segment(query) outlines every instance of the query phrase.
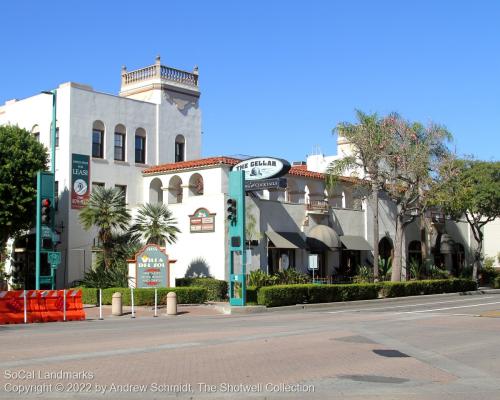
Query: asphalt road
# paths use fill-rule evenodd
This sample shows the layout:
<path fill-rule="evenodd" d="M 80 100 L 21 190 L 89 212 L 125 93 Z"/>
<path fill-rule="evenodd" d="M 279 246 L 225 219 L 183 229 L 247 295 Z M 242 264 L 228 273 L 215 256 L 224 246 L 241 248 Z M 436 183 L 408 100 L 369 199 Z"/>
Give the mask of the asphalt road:
<path fill-rule="evenodd" d="M 445 295 L 345 303 L 328 306 L 309 306 L 303 310 L 282 309 L 260 314 L 242 315 L 182 315 L 178 317 L 152 317 L 112 319 L 62 323 L 0 326 L 0 398 L 17 399 L 64 399 L 71 398 L 156 399 L 173 398 L 230 399 L 237 398 L 354 399 L 500 399 L 500 293 L 467 296 Z"/>

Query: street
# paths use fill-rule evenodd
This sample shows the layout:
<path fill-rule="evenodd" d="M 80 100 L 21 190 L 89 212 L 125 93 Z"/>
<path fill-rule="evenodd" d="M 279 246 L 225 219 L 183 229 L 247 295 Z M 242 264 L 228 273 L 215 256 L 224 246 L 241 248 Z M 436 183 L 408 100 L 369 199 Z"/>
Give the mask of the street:
<path fill-rule="evenodd" d="M 84 398 L 157 399 L 171 397 L 213 399 L 221 398 L 372 399 L 500 399 L 500 293 L 492 292 L 475 295 L 441 295 L 309 306 L 303 310 L 285 309 L 242 315 L 184 314 L 174 317 L 125 317 L 76 322 L 1 326 L 0 398 L 17 399 L 28 398 L 49 399 Z"/>

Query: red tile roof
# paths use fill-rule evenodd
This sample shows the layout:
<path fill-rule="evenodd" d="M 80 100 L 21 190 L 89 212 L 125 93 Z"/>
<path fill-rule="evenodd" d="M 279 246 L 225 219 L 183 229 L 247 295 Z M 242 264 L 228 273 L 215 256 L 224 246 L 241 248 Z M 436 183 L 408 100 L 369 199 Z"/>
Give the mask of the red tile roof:
<path fill-rule="evenodd" d="M 212 157 L 182 162 L 162 164 L 143 170 L 143 174 L 155 174 L 172 171 L 178 171 L 209 166 L 224 165 L 233 166 L 243 160 L 230 157 L 220 156 L 218 157 Z M 324 180 L 326 174 L 307 170 L 307 165 L 300 165 L 298 166 L 292 166 L 289 172 L 289 175 L 315 179 Z M 341 181 L 350 182 L 354 182 L 358 179 L 347 177 L 341 177 Z"/>
<path fill-rule="evenodd" d="M 148 168 L 142 171 L 144 175 L 145 174 L 162 173 L 160 172 L 175 171 L 189 169 L 207 166 L 220 165 L 227 165 L 234 166 L 242 160 L 236 158 L 226 157 L 220 156 L 222 157 L 213 157 L 182 162 L 172 163 L 163 164 Z"/>

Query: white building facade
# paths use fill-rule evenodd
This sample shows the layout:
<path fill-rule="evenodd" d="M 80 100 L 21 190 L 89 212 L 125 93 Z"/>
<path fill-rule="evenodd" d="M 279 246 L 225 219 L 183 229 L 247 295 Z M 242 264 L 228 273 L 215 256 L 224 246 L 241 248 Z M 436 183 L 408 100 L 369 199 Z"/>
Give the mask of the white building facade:
<path fill-rule="evenodd" d="M 201 113 L 199 105 L 198 69 L 189 72 L 162 66 L 159 56 L 153 65 L 130 72 L 122 68 L 120 95 L 112 95 L 94 91 L 90 86 L 69 82 L 57 87 L 56 175 L 58 203 L 56 230 L 62 235 L 58 249 L 62 254 L 62 263 L 57 272 L 56 281 L 58 288 L 70 286 L 81 279 L 92 263 L 92 249 L 96 244 L 97 231 L 84 231 L 78 219 L 79 209 L 72 206 L 72 158 L 76 155 L 89 157 L 90 192 L 94 186 L 118 187 L 125 191 L 128 208 L 133 211 L 146 202 L 168 204 L 181 232 L 176 243 L 167 246 L 167 254 L 176 261 L 171 267 L 171 278 L 206 275 L 227 280 L 229 257 L 226 212 L 229 170 L 241 160 L 229 157 L 201 158 Z M 356 190 L 354 177 L 344 177 L 333 190 L 327 190 L 324 173 L 330 161 L 351 153 L 351 144 L 339 137 L 337 155 L 326 157 L 320 154 L 310 156 L 306 162 L 295 163 L 287 175 L 287 188 L 252 192 L 247 195 L 247 238 L 252 254 L 249 270 L 258 269 L 272 274 L 290 267 L 309 274 L 309 255 L 316 253 L 319 265 L 316 275 L 327 281 L 343 281 L 353 276 L 360 265 L 372 265 L 373 230 L 371 226 L 373 210 Z M 471 262 L 474 241 L 467 224 L 448 221 L 438 215 L 431 217 L 433 224 L 426 237 L 434 262 L 456 272 Z M 10 100 L 0 107 L 0 124 L 16 124 L 28 130 L 50 149 L 52 96 L 41 94 L 22 100 Z M 395 234 L 394 204 L 382 195 L 379 206 L 379 231 L 378 244 L 381 257 L 386 260 L 391 256 Z M 404 238 L 403 265 L 408 265 L 412 259 L 421 262 L 421 233 L 416 222 L 408 227 Z M 29 264 L 34 264 L 34 245 L 32 231 L 25 243 L 9 244 L 17 257 Z"/>
<path fill-rule="evenodd" d="M 198 72 L 196 67 L 192 72 L 182 71 L 162 65 L 158 56 L 154 65 L 128 72 L 123 67 L 121 77 L 121 89 L 119 95 L 112 95 L 95 91 L 89 86 L 71 82 L 60 85 L 57 89 L 57 123 L 55 180 L 59 198 L 56 216 L 56 229 L 61 235 L 61 243 L 57 248 L 62 254 L 62 262 L 58 269 L 56 279 L 58 287 L 66 286 L 82 278 L 84 272 L 90 268 L 92 257 L 91 248 L 95 244 L 96 232 L 84 232 L 78 219 L 79 209 L 73 209 L 70 201 L 72 181 L 72 154 L 89 156 L 90 186 L 121 187 L 125 192 L 128 206 L 133 209 L 144 202 L 142 186 L 142 171 L 149 166 L 165 163 L 199 158 L 201 153 L 201 113 L 199 106 Z M 0 109 L 0 124 L 14 124 L 31 131 L 47 148 L 51 148 L 50 131 L 52 119 L 52 97 L 45 94 L 39 94 L 26 99 L 7 101 Z M 16 246 L 21 253 L 24 248 L 27 262 L 34 263 L 34 255 L 27 246 L 22 247 Z"/>

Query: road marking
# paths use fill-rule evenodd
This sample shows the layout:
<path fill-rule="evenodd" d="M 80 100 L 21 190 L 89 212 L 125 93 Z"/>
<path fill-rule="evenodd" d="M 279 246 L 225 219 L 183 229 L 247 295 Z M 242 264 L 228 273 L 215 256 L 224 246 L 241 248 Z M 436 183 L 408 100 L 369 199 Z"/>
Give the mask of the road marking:
<path fill-rule="evenodd" d="M 422 313 L 440 311 L 448 310 L 452 309 L 465 308 L 475 307 L 487 305 L 500 304 L 500 302 L 492 302 L 490 303 L 484 303 L 471 305 L 467 305 L 451 307 L 441 308 L 435 309 L 421 310 L 415 311 L 397 312 L 400 314 L 405 314 Z"/>
<path fill-rule="evenodd" d="M 395 306 L 386 307 L 382 307 L 359 309 L 354 309 L 335 311 L 325 312 L 331 314 L 343 313 L 348 312 L 369 311 L 378 310 L 391 310 L 395 308 L 399 308 L 412 307 L 430 305 L 436 304 L 453 303 L 480 300 L 489 299 L 495 296 L 488 296 L 486 297 L 482 297 L 479 299 L 473 299 L 453 300 L 447 301 L 431 302 L 415 304 L 410 304 Z"/>

